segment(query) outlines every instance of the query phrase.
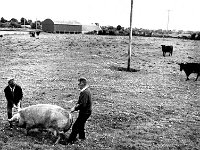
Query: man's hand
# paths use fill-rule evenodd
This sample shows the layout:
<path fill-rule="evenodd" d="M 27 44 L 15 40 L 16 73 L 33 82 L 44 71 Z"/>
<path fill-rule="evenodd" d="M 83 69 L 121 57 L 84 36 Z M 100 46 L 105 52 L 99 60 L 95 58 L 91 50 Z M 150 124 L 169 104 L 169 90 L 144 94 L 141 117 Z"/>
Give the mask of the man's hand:
<path fill-rule="evenodd" d="M 20 103 L 20 102 L 16 105 L 14 105 L 14 109 L 15 107 L 19 112 L 21 110 Z"/>
<path fill-rule="evenodd" d="M 75 107 L 74 107 L 72 108 L 71 109 L 71 113 L 75 111 Z"/>

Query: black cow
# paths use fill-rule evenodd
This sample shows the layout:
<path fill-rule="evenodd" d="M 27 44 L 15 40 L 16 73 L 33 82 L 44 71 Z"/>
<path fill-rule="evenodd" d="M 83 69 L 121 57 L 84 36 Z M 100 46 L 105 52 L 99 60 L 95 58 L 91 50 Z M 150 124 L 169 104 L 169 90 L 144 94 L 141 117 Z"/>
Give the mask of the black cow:
<path fill-rule="evenodd" d="M 33 31 L 28 32 L 30 33 L 30 37 L 35 37 L 35 32 Z"/>
<path fill-rule="evenodd" d="M 3 37 L 3 35 L 0 35 L 0 37 Z"/>
<path fill-rule="evenodd" d="M 170 53 L 169 54 L 169 57 L 171 55 L 172 57 L 173 50 L 173 46 L 160 45 L 162 46 L 163 56 L 165 57 L 166 52 Z"/>
<path fill-rule="evenodd" d="M 180 71 L 184 70 L 184 71 L 186 75 L 187 76 L 186 81 L 190 79 L 188 78 L 191 73 L 197 73 L 197 76 L 195 81 L 197 81 L 198 78 L 200 74 L 200 63 L 184 63 L 186 64 L 182 63 L 178 64 L 180 65 Z"/>
<path fill-rule="evenodd" d="M 41 31 L 36 31 L 36 35 L 39 36 L 40 32 Z"/>

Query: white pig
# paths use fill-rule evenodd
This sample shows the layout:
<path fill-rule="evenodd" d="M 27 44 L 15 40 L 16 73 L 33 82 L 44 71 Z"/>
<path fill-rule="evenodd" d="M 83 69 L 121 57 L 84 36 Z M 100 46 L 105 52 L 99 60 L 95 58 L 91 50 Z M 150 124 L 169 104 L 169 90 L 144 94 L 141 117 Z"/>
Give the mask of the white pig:
<path fill-rule="evenodd" d="M 58 136 L 58 138 L 55 143 L 56 144 L 58 143 L 61 137 L 61 133 L 66 132 L 69 130 L 72 124 L 73 120 L 72 115 L 65 109 L 61 107 L 56 105 L 46 104 L 38 104 L 36 105 L 32 105 L 28 107 L 23 108 L 18 110 L 18 114 L 17 112 L 11 119 L 8 119 L 9 122 L 14 122 L 17 126 L 21 127 L 25 127 L 28 135 L 29 130 L 35 128 L 49 129 L 54 131 L 54 135 L 57 136 Z"/>

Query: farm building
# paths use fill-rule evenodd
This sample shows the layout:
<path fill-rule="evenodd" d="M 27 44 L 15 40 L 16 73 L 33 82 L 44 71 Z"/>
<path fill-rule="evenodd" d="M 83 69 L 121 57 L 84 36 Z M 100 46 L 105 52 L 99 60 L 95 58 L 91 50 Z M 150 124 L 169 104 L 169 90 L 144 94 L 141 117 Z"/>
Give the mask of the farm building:
<path fill-rule="evenodd" d="M 96 31 L 97 32 L 102 29 L 98 26 L 96 25 L 81 25 L 80 23 L 73 21 L 75 22 L 55 22 L 50 19 L 45 19 L 42 23 L 42 29 L 44 32 L 55 33 L 74 33 L 72 34 L 84 33 Z"/>

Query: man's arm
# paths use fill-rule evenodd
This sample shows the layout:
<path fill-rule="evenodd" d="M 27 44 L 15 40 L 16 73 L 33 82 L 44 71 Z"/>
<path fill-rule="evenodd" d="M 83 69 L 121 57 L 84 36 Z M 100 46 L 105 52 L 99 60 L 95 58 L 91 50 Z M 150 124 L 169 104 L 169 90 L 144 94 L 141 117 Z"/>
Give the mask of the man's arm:
<path fill-rule="evenodd" d="M 16 106 L 14 103 L 14 107 L 19 111 L 21 108 L 21 103 L 19 102 Z"/>
<path fill-rule="evenodd" d="M 19 93 L 20 97 L 19 95 L 19 100 L 22 100 L 23 96 L 23 92 L 21 87 L 19 85 Z"/>
<path fill-rule="evenodd" d="M 75 111 L 79 110 L 85 107 L 87 103 L 87 94 L 85 92 L 81 92 L 80 95 L 77 105 L 75 107 Z"/>
<path fill-rule="evenodd" d="M 5 96 L 8 102 L 9 100 L 11 103 L 10 98 L 8 91 L 9 93 L 8 88 L 7 86 L 4 90 Z"/>
<path fill-rule="evenodd" d="M 87 103 L 87 97 L 88 99 L 87 93 L 83 92 L 81 92 L 79 98 L 79 99 L 75 107 L 72 108 L 71 111 L 72 112 L 79 110 L 85 107 Z"/>

